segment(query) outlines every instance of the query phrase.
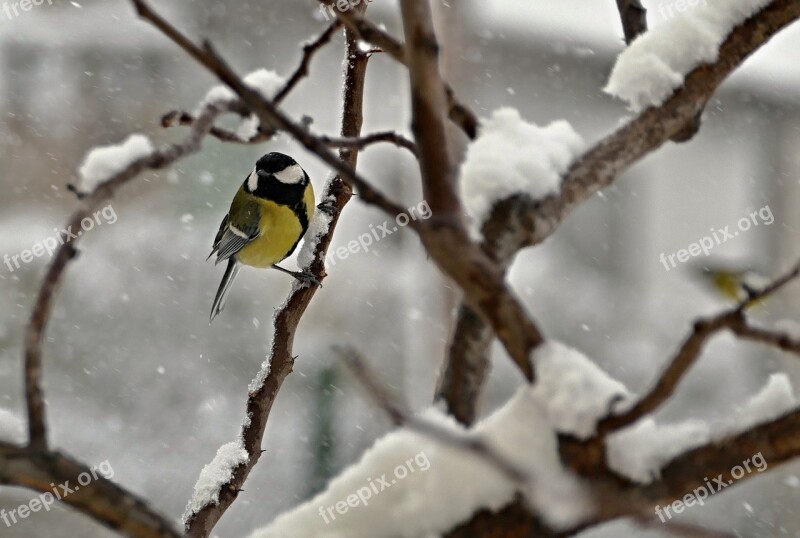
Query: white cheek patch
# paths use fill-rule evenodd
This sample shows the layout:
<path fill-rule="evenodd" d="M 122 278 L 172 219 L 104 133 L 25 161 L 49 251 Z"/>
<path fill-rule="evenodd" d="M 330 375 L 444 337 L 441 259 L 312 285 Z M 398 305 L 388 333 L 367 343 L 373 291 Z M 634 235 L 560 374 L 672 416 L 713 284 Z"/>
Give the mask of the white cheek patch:
<path fill-rule="evenodd" d="M 301 182 L 304 179 L 305 175 L 302 169 L 299 165 L 295 164 L 287 167 L 279 172 L 273 174 L 276 179 L 285 184 L 293 184 Z"/>
<path fill-rule="evenodd" d="M 247 184 L 249 192 L 256 192 L 258 185 L 258 176 L 255 168 L 248 177 Z"/>

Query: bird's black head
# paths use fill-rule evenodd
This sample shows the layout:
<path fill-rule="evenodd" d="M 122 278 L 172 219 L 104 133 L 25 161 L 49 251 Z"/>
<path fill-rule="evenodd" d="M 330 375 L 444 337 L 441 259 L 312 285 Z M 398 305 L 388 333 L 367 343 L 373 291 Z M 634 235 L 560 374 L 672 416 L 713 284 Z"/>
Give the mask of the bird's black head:
<path fill-rule="evenodd" d="M 254 169 L 245 181 L 244 186 L 246 192 L 268 199 L 272 199 L 284 204 L 288 200 L 301 199 L 303 192 L 309 181 L 307 174 L 294 159 L 284 154 L 276 152 L 271 152 L 263 156 L 258 160 Z"/>
<path fill-rule="evenodd" d="M 282 171 L 289 167 L 298 164 L 295 160 L 289 156 L 278 152 L 271 152 L 261 157 L 256 163 L 256 170 L 270 174 L 274 174 Z"/>

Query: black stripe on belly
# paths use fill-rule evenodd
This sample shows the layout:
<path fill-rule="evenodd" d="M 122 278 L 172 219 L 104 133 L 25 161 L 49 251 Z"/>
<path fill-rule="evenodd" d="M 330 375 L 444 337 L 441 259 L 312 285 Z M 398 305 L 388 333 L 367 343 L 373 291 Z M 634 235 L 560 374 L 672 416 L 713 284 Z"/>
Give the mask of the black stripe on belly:
<path fill-rule="evenodd" d="M 296 248 L 300 240 L 305 234 L 308 228 L 309 224 L 306 205 L 302 197 L 299 202 L 291 207 L 292 210 L 298 218 L 302 228 L 302 232 L 293 245 L 284 257 L 285 258 L 291 255 Z"/>

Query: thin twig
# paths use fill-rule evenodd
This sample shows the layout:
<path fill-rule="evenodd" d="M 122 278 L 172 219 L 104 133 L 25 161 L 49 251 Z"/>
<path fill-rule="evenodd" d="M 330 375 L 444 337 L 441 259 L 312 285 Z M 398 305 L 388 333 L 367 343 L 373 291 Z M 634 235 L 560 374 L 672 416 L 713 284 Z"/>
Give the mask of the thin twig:
<path fill-rule="evenodd" d="M 687 372 L 696 361 L 702 349 L 711 336 L 725 329 L 729 329 L 736 334 L 741 334 L 745 337 L 782 348 L 781 343 L 786 344 L 790 343 L 788 337 L 772 338 L 767 332 L 756 329 L 747 325 L 744 309 L 754 301 L 767 298 L 797 277 L 800 273 L 800 261 L 791 270 L 773 281 L 761 290 L 753 291 L 748 298 L 738 304 L 733 308 L 711 318 L 696 322 L 692 332 L 668 366 L 660 376 L 655 386 L 632 408 L 623 414 L 608 417 L 600 422 L 597 431 L 600 439 L 609 433 L 623 428 L 635 422 L 654 411 L 669 399 Z"/>
<path fill-rule="evenodd" d="M 438 443 L 475 455 L 498 470 L 510 480 L 518 484 L 531 484 L 533 479 L 527 471 L 521 468 L 493 448 L 480 437 L 460 435 L 435 424 L 409 412 L 400 404 L 394 398 L 377 378 L 361 355 L 353 348 L 337 348 L 344 363 L 368 393 L 373 401 L 380 406 L 396 426 L 404 426 Z"/>
<path fill-rule="evenodd" d="M 244 139 L 234 132 L 230 130 L 213 125 L 208 134 L 222 141 L 240 144 L 253 144 L 263 142 L 271 137 L 273 133 L 258 131 L 251 139 Z M 176 122 L 181 125 L 188 126 L 192 125 L 196 120 L 194 116 L 186 111 L 176 110 L 172 110 L 162 116 L 160 122 L 162 127 L 167 128 L 173 126 Z"/>
<path fill-rule="evenodd" d="M 361 137 L 355 138 L 332 137 L 321 135 L 317 136 L 321 142 L 332 148 L 344 147 L 357 148 L 362 149 L 368 146 L 376 143 L 385 142 L 391 143 L 399 147 L 406 149 L 416 156 L 418 152 L 417 146 L 410 140 L 392 131 L 387 131 L 368 134 Z"/>
<path fill-rule="evenodd" d="M 299 65 L 282 88 L 275 95 L 273 100 L 276 105 L 281 103 L 303 77 L 308 76 L 308 70 L 312 57 L 326 44 L 330 41 L 332 37 L 342 24 L 340 20 L 336 19 L 313 41 L 306 43 L 303 47 L 303 53 L 301 61 Z"/>

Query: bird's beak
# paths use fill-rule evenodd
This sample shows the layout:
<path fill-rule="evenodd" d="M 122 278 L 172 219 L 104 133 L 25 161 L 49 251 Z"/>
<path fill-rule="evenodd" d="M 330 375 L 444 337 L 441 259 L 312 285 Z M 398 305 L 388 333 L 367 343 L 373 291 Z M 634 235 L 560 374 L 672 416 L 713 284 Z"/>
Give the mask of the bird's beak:
<path fill-rule="evenodd" d="M 257 173 L 257 175 L 261 177 L 265 177 L 271 175 L 267 172 L 262 170 L 258 170 Z"/>

